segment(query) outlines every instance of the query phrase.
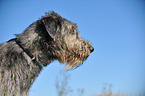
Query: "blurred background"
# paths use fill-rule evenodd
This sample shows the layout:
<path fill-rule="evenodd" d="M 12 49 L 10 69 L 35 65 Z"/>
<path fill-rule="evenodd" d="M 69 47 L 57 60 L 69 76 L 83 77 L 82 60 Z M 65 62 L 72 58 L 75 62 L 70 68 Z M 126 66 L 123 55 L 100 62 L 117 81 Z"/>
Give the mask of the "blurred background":
<path fill-rule="evenodd" d="M 73 22 L 77 23 L 80 36 L 92 42 L 95 50 L 84 63 L 84 64 L 75 70 L 66 72 L 62 71 L 64 66 L 57 61 L 55 61 L 43 69 L 41 73 L 34 83 L 30 90 L 30 96 L 58 96 L 62 82 L 65 82 L 64 87 L 69 90 L 61 90 L 66 91 L 67 95 L 65 96 L 82 96 L 77 94 L 83 94 L 83 96 L 97 96 L 97 94 L 101 94 L 109 91 L 111 95 L 116 93 L 121 94 L 125 94 L 138 96 L 140 93 L 143 96 L 145 96 L 145 1 L 143 0 L 69 0 L 7 0 L 0 0 L 0 43 L 4 42 L 16 36 L 13 34 L 18 34 L 23 32 L 28 26 L 46 14 L 44 13 L 52 10 L 58 13 L 63 17 Z"/>

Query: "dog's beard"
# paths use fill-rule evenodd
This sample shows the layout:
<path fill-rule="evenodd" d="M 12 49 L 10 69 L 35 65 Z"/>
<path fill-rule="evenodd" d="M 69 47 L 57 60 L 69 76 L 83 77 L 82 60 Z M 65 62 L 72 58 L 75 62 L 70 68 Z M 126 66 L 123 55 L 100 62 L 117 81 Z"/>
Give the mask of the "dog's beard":
<path fill-rule="evenodd" d="M 73 56 L 75 55 L 71 55 L 70 57 L 69 55 L 65 62 L 65 67 L 63 68 L 70 69 L 75 69 L 82 65 L 84 61 L 85 60 L 80 60 L 79 58 L 75 57 Z"/>
<path fill-rule="evenodd" d="M 65 64 L 64 68 L 66 68 L 68 70 L 72 70 L 77 68 L 82 65 L 84 61 L 88 58 L 89 55 L 90 54 L 85 51 L 83 53 L 82 51 L 70 50 L 66 50 L 68 51 L 64 50 L 66 51 L 62 50 L 60 51 L 58 56 L 60 56 L 58 58 L 59 62 L 64 63 Z"/>

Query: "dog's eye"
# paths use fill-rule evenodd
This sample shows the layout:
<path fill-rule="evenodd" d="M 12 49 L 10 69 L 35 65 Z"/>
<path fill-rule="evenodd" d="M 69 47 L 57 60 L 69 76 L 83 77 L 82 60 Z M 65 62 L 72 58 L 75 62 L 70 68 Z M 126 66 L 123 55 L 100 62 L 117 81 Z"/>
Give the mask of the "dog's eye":
<path fill-rule="evenodd" d="M 79 38 L 79 31 L 77 31 L 76 34 L 76 38 Z"/>
<path fill-rule="evenodd" d="M 71 33 L 69 34 L 75 35 L 76 34 L 75 30 L 73 30 L 69 32 Z"/>
<path fill-rule="evenodd" d="M 76 33 L 76 31 L 74 27 L 73 26 L 70 30 L 70 34 L 75 35 Z"/>

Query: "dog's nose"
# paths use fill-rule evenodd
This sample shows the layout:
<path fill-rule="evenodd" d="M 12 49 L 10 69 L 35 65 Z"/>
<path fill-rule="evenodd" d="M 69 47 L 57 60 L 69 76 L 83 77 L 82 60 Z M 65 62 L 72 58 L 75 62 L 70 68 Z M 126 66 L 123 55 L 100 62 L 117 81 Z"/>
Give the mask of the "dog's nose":
<path fill-rule="evenodd" d="M 91 54 L 94 50 L 94 49 L 91 45 L 91 47 L 89 47 Z"/>

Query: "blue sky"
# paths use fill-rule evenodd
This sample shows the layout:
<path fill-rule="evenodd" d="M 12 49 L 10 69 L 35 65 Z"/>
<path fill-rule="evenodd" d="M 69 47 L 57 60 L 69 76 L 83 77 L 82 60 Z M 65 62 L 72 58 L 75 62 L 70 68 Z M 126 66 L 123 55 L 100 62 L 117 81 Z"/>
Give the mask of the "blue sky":
<path fill-rule="evenodd" d="M 139 94 L 137 93 L 141 92 L 145 96 L 145 1 L 143 0 L 70 0 L 72 1 L 64 0 L 0 0 L 0 43 L 4 42 L 10 39 L 15 37 L 14 34 L 20 33 L 32 23 L 40 18 L 47 12 L 53 10 L 58 13 L 63 17 L 73 22 L 77 23 L 79 31 L 81 32 L 80 36 L 92 42 L 95 50 L 89 57 L 83 65 L 75 70 L 66 73 L 70 74 L 69 85 L 72 89 L 76 90 L 79 88 L 85 88 L 85 96 L 88 96 L 88 94 L 96 93 L 100 93 L 105 83 L 108 84 L 112 84 L 112 92 L 119 92 Z M 55 82 L 56 78 L 59 74 L 59 71 L 63 69 L 63 65 L 56 61 L 55 61 L 43 69 L 43 70 L 33 85 L 30 91 L 30 96 L 57 96 L 55 86 Z"/>

